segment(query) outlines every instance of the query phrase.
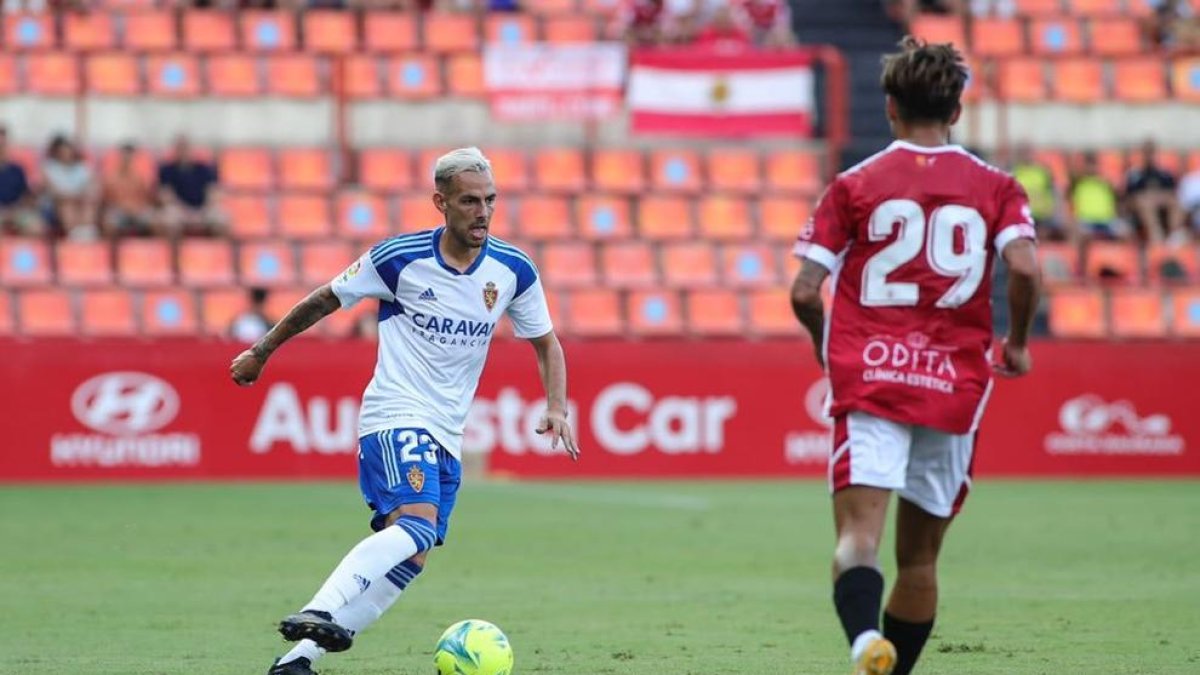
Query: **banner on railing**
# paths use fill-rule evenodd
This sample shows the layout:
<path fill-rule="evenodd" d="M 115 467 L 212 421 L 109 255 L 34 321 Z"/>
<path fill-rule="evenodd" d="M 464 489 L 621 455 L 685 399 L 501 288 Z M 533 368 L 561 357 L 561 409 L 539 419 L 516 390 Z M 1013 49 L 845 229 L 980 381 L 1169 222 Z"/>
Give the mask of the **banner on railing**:
<path fill-rule="evenodd" d="M 0 481 L 145 479 L 348 478 L 355 474 L 357 402 L 374 366 L 374 344 L 300 339 L 276 353 L 259 384 L 241 389 L 228 381 L 228 363 L 240 347 L 220 342 L 3 342 L 0 432 L 5 444 Z M 830 423 L 820 414 L 826 384 L 803 342 L 665 341 L 566 343 L 570 378 L 570 416 L 579 434 L 584 456 L 575 464 L 533 431 L 544 406 L 532 348 L 520 341 L 495 343 L 466 432 L 467 451 L 488 453 L 492 471 L 524 477 L 698 477 L 712 478 L 825 476 Z M 983 476 L 1200 476 L 1200 416 L 1195 415 L 1192 383 L 1200 379 L 1200 344 L 1045 343 L 1034 346 L 1036 372 L 1026 379 L 998 381 L 982 430 L 975 470 Z"/>
<path fill-rule="evenodd" d="M 627 50 L 621 43 L 489 43 L 484 50 L 484 81 L 494 118 L 505 121 L 536 121 L 557 120 L 580 121 L 604 119 L 615 116 L 622 108 L 622 89 L 626 70 Z"/>

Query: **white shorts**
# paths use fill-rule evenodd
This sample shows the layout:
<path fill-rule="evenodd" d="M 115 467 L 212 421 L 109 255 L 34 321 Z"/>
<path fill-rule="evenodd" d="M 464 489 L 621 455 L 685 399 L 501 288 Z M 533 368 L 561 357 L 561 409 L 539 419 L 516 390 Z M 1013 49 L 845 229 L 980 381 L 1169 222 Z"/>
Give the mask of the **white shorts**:
<path fill-rule="evenodd" d="M 862 412 L 852 412 L 835 420 L 832 454 L 829 465 L 829 480 L 833 493 L 855 484 L 897 491 L 900 496 L 934 516 L 948 518 L 958 512 L 971 486 L 971 475 L 976 433 L 950 434 L 919 426 L 902 424 Z"/>

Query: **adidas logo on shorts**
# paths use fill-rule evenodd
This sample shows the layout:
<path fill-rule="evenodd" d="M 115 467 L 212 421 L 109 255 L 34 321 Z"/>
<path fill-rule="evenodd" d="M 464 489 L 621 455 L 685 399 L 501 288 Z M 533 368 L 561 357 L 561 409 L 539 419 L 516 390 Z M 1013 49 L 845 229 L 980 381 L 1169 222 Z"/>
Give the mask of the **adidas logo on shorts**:
<path fill-rule="evenodd" d="M 432 288 L 427 288 L 423 293 L 419 295 L 418 300 L 427 301 L 436 301 L 437 299 L 434 293 Z"/>

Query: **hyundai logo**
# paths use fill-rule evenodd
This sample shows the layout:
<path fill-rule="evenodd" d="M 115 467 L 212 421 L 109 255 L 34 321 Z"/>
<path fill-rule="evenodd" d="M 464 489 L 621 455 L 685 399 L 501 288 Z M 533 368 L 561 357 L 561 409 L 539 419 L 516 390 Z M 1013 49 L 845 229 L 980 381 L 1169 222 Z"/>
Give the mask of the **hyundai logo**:
<path fill-rule="evenodd" d="M 145 373 L 127 371 L 106 373 L 89 379 L 77 387 L 71 398 L 71 410 L 79 422 L 97 431 L 119 436 L 128 436 L 154 431 L 170 423 L 179 411 L 179 397 L 171 385 L 162 379 Z"/>

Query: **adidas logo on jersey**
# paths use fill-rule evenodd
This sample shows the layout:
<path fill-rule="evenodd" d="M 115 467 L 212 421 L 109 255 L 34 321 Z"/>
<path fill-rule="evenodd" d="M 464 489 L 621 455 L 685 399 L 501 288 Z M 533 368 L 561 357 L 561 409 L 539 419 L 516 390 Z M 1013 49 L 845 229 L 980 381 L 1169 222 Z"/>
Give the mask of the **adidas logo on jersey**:
<path fill-rule="evenodd" d="M 419 295 L 418 300 L 427 301 L 436 301 L 437 299 L 434 293 L 432 288 L 427 288 L 423 293 Z"/>

